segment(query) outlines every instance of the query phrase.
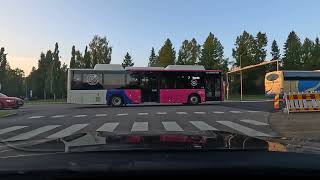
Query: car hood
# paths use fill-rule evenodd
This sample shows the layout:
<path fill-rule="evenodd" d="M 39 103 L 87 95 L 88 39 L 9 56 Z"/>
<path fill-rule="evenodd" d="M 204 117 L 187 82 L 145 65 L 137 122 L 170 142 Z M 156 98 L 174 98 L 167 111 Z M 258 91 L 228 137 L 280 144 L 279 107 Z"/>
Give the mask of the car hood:
<path fill-rule="evenodd" d="M 270 139 L 264 139 L 256 138 L 234 133 L 219 131 L 205 131 L 205 132 L 189 134 L 173 134 L 175 133 L 167 134 L 116 134 L 101 132 L 95 132 L 81 133 L 57 139 L 43 139 L 45 140 L 31 142 L 20 148 L 24 150 L 37 151 L 53 151 L 76 152 L 101 151 L 110 151 L 155 150 L 180 150 L 184 151 L 189 150 L 237 150 L 286 151 L 285 145 Z"/>
<path fill-rule="evenodd" d="M 22 100 L 22 99 L 15 97 L 10 97 L 6 96 L 8 97 L 0 97 L 3 99 L 18 100 Z"/>

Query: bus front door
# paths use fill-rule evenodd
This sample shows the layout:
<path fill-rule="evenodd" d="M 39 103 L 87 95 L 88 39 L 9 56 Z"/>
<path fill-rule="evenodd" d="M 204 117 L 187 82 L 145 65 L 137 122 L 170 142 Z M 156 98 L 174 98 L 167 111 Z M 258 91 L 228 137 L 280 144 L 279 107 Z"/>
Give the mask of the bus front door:
<path fill-rule="evenodd" d="M 159 93 L 158 80 L 155 74 L 146 74 L 144 75 L 146 76 L 142 77 L 142 87 L 141 91 L 142 93 L 141 98 L 142 96 L 142 102 L 159 102 Z"/>
<path fill-rule="evenodd" d="M 206 77 L 205 85 L 206 99 L 208 101 L 212 101 L 221 100 L 221 80 L 219 76 L 208 74 Z"/>

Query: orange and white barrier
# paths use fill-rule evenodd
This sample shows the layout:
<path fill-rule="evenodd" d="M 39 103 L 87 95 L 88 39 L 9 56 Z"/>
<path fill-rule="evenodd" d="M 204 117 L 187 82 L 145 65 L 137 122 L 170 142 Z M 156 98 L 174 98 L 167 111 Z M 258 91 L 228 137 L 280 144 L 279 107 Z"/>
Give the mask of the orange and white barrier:
<path fill-rule="evenodd" d="M 318 92 L 311 92 L 309 93 L 293 93 L 285 94 L 284 97 L 286 102 L 286 106 L 288 113 L 293 112 L 303 112 L 316 111 L 320 111 L 320 93 Z"/>
<path fill-rule="evenodd" d="M 277 94 L 276 96 L 275 94 L 274 101 L 274 108 L 275 110 L 279 110 L 280 108 L 280 101 L 279 94 Z"/>

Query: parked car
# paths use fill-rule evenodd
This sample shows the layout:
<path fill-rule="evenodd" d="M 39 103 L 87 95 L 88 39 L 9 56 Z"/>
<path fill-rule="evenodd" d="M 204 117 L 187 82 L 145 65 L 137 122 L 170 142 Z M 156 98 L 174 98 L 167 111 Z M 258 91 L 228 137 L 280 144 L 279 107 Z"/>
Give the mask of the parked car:
<path fill-rule="evenodd" d="M 4 94 L 0 93 L 0 109 L 8 108 L 12 108 L 17 109 L 22 106 L 23 106 L 24 102 L 22 99 L 15 97 L 9 97 Z"/>

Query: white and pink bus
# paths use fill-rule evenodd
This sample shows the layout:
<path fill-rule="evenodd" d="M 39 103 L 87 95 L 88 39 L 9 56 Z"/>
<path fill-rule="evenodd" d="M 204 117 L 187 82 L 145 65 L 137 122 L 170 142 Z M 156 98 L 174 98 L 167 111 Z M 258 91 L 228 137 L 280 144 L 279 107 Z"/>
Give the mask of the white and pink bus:
<path fill-rule="evenodd" d="M 170 65 L 165 68 L 157 67 L 133 67 L 124 69 L 121 65 L 109 64 L 97 64 L 94 69 L 68 69 L 68 83 L 67 102 L 79 104 L 106 104 L 114 106 L 121 106 L 129 104 L 138 104 L 146 102 L 169 103 L 196 104 L 203 103 L 207 101 L 224 101 L 224 92 L 222 70 L 205 70 L 203 66 L 193 65 Z"/>

